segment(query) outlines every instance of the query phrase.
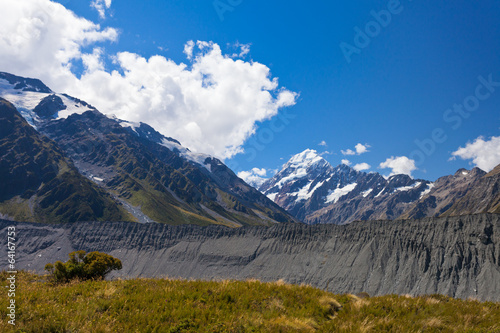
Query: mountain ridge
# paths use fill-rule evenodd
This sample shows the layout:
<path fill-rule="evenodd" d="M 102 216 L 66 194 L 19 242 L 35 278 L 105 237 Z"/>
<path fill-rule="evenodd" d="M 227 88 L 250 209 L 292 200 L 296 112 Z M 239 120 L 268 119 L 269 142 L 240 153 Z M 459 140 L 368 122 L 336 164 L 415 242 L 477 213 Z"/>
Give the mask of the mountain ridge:
<path fill-rule="evenodd" d="M 248 227 L 233 229 L 221 226 L 200 227 L 191 225 L 173 226 L 162 224 L 113 223 L 106 224 L 91 222 L 87 223 L 56 225 L 35 224 L 0 221 L 0 232 L 13 225 L 23 237 L 24 246 L 19 248 L 17 264 L 19 268 L 42 272 L 45 264 L 57 260 L 67 260 L 67 253 L 78 250 L 106 252 L 122 260 L 123 270 L 112 273 L 112 277 L 130 278 L 137 277 L 164 277 L 192 279 L 230 279 L 245 280 L 251 278 L 267 281 L 282 279 L 288 283 L 299 284 L 304 283 L 336 293 L 352 293 L 367 292 L 371 295 L 402 294 L 420 295 L 437 293 L 464 299 L 471 297 L 481 300 L 500 301 L 500 214 L 478 214 L 474 215 L 399 221 L 365 221 L 342 225 L 325 224 L 317 225 L 293 224 L 277 224 L 271 227 Z M 7 265 L 7 257 L 1 257 L 0 265 Z"/>
<path fill-rule="evenodd" d="M 477 167 L 470 170 L 460 169 L 454 175 L 444 176 L 433 182 L 421 179 L 414 179 L 407 175 L 402 174 L 385 177 L 377 173 L 357 171 L 343 163 L 334 168 L 314 150 L 308 149 L 290 158 L 280 171 L 261 185 L 259 190 L 299 219 L 309 224 L 323 223 L 346 224 L 357 220 L 404 219 L 430 217 L 463 215 L 478 213 L 500 213 L 500 165 L 488 174 Z"/>
<path fill-rule="evenodd" d="M 308 224 L 325 223 L 344 224 L 358 220 L 422 218 L 428 216 L 449 216 L 500 211 L 499 167 L 487 176 L 482 170 L 475 168 L 471 170 L 460 169 L 454 175 L 444 176 L 433 182 L 400 174 L 386 177 L 374 172 L 366 173 L 343 164 L 333 167 L 314 150 L 308 149 L 292 157 L 281 170 L 259 187 L 260 192 L 248 185 L 218 159 L 209 155 L 192 152 L 175 139 L 163 135 L 145 123 L 134 123 L 103 114 L 90 104 L 66 94 L 56 93 L 40 81 L 0 72 L 0 96 L 13 104 L 24 119 L 39 134 L 52 140 L 72 166 L 97 188 L 110 196 L 117 210 L 125 209 L 127 214 L 119 214 L 122 219 L 146 223 L 155 221 L 174 224 L 193 223 L 202 225 L 221 224 L 233 227 L 303 221 Z"/>
<path fill-rule="evenodd" d="M 68 160 L 54 142 L 41 135 L 32 128 L 17 111 L 12 104 L 0 97 L 0 182 L 2 186 L 0 190 L 0 213 L 5 217 L 9 217 L 21 220 L 46 222 L 67 222 L 72 220 L 97 221 L 116 220 L 131 221 L 126 211 L 112 199 L 109 195 L 80 175 L 72 162 Z"/>
<path fill-rule="evenodd" d="M 246 184 L 219 160 L 207 155 L 193 153 L 174 139 L 163 136 L 149 125 L 142 123 L 137 124 L 104 115 L 88 103 L 64 94 L 55 93 L 38 80 L 21 78 L 7 73 L 0 73 L 0 96 L 10 100 L 19 110 L 23 118 L 32 126 L 34 131 L 52 140 L 82 175 L 114 199 L 117 207 L 124 207 L 137 222 L 160 222 L 174 224 L 192 223 L 201 225 L 222 224 L 234 227 L 252 225 L 297 222 L 294 218 L 259 192 Z"/>

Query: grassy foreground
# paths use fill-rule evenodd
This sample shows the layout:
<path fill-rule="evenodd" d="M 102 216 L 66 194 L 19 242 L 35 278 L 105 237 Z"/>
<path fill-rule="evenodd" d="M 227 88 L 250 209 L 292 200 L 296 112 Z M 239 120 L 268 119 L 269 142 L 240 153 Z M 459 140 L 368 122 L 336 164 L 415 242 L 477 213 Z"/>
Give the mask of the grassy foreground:
<path fill-rule="evenodd" d="M 280 281 L 272 283 L 262 283 L 256 280 L 211 282 L 161 279 L 145 279 L 74 282 L 62 285 L 54 285 L 44 282 L 45 278 L 21 271 L 17 276 L 16 287 L 16 328 L 7 323 L 7 274 L 0 273 L 1 292 L 0 303 L 0 332 L 211 332 L 467 332 L 500 332 L 500 304 L 458 300 L 436 295 L 421 297 L 391 296 L 362 298 L 352 295 L 336 295 L 308 286 L 289 285 Z"/>

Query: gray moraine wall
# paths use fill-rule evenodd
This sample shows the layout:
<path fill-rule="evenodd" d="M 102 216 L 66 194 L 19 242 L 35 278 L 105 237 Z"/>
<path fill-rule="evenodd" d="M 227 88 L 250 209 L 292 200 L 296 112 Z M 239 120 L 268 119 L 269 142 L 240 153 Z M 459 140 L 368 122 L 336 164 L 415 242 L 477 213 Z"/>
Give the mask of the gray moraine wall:
<path fill-rule="evenodd" d="M 336 293 L 356 293 L 364 291 L 371 295 L 402 294 L 420 295 L 437 293 L 459 298 L 472 298 L 481 300 L 500 301 L 500 215 L 483 214 L 476 215 L 403 221 L 379 221 L 357 222 L 347 225 L 314 225 L 290 224 L 271 227 L 250 227 L 231 229 L 223 227 L 173 226 L 158 224 L 114 223 L 79 223 L 63 225 L 44 225 L 0 220 L 0 234 L 7 240 L 7 226 L 15 226 L 17 234 L 16 268 L 42 272 L 46 263 L 58 260 L 67 261 L 69 252 L 77 250 L 106 252 L 122 260 L 123 270 L 110 274 L 110 278 L 159 277 L 205 279 L 259 279 L 263 281 L 273 281 L 281 279 L 294 284 L 308 284 Z M 0 270 L 7 270 L 7 249 L 0 257 Z"/>

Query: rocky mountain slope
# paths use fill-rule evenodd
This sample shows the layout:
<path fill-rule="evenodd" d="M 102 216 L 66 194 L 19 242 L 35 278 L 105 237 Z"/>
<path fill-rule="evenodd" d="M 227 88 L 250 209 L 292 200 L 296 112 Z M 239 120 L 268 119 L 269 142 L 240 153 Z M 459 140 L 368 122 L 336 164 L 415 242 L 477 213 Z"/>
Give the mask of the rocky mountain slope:
<path fill-rule="evenodd" d="M 427 216 L 456 215 L 467 214 L 467 212 L 451 211 L 450 208 L 458 201 L 470 191 L 476 188 L 480 182 L 482 177 L 487 173 L 478 168 L 471 169 L 473 170 L 460 169 L 453 175 L 441 177 L 434 182 L 432 190 L 425 196 L 411 206 L 409 210 L 402 215 L 401 218 L 419 218 Z"/>
<path fill-rule="evenodd" d="M 202 279 L 239 279 L 256 278 L 267 281 L 282 279 L 290 283 L 306 283 L 338 293 L 356 293 L 364 291 L 371 295 L 392 294 L 411 294 L 415 295 L 439 293 L 455 297 L 500 301 L 500 214 L 477 215 L 397 221 L 357 222 L 346 225 L 324 225 L 280 224 L 270 228 L 252 227 L 234 229 L 218 226 L 201 227 L 193 226 L 171 226 L 159 224 L 117 223 L 84 223 L 53 226 L 22 223 L 15 223 L 21 241 L 16 254 L 17 269 L 31 269 L 41 272 L 46 263 L 67 259 L 67 254 L 73 250 L 102 251 L 119 258 L 123 263 L 123 269 L 114 277 L 159 277 L 163 276 Z M 5 229 L 14 223 L 0 220 L 0 233 L 5 234 Z M 7 266 L 7 259 L 4 255 L 0 260 L 0 266 Z"/>
<path fill-rule="evenodd" d="M 412 178 L 406 175 L 396 175 L 386 178 L 377 173 L 359 172 L 346 165 L 342 164 L 334 168 L 314 150 L 307 150 L 292 157 L 275 176 L 263 183 L 259 190 L 299 219 L 309 224 L 324 223 L 344 224 L 359 220 L 399 219 L 462 215 L 478 213 L 494 213 L 499 211 L 500 197 L 499 183 L 500 165 L 488 175 L 477 167 L 471 170 L 460 169 L 453 175 L 442 177 L 432 183 L 426 180 Z"/>
<path fill-rule="evenodd" d="M 80 174 L 55 143 L 37 132 L 22 118 L 12 104 L 1 98 L 0 100 L 0 216 L 13 218 L 17 220 L 28 221 L 36 221 L 48 223 L 67 222 L 76 220 L 83 221 L 103 221 L 112 220 L 131 221 L 132 217 L 104 191 Z"/>
<path fill-rule="evenodd" d="M 466 193 L 460 200 L 456 201 L 448 211 L 446 211 L 445 215 L 452 215 L 473 214 L 489 212 L 490 213 L 500 213 L 500 164 L 497 167 L 487 174 L 482 176 L 477 182 L 470 187 Z"/>
<path fill-rule="evenodd" d="M 385 179 L 381 174 L 360 172 L 344 164 L 338 166 L 334 168 L 314 150 L 307 150 L 292 157 L 275 176 L 265 182 L 259 189 L 271 199 L 295 216 L 309 224 L 322 223 L 331 223 L 340 224 L 347 223 L 357 220 L 382 219 L 395 219 L 408 209 L 411 204 L 427 194 L 432 187 L 431 182 L 420 179 L 416 180 L 406 175 L 396 175 Z"/>
<path fill-rule="evenodd" d="M 59 147 L 62 154 L 75 166 L 79 176 L 83 176 L 114 200 L 116 210 L 123 206 L 128 212 L 129 218 L 141 222 L 160 222 L 172 224 L 221 224 L 235 227 L 245 225 L 267 225 L 283 222 L 297 222 L 288 213 L 239 178 L 219 160 L 210 156 L 191 152 L 174 139 L 165 137 L 146 124 L 136 124 L 103 115 L 91 105 L 67 95 L 55 93 L 38 80 L 19 77 L 5 73 L 0 73 L 0 96 L 11 102 L 38 134 L 48 137 Z M 16 167 L 13 161 L 4 161 L 7 170 Z M 112 216 L 111 221 L 126 220 L 123 216 Z M 73 215 L 71 221 L 82 221 L 79 217 Z M 2 211 L 0 202 L 0 213 L 14 217 Z M 8 141 L 6 147 L 15 143 Z"/>

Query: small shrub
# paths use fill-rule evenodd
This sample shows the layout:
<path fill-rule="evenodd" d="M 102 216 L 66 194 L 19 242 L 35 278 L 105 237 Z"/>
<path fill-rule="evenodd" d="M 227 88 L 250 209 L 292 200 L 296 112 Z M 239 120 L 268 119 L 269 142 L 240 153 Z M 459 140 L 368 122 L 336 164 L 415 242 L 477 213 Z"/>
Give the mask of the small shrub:
<path fill-rule="evenodd" d="M 50 263 L 45 266 L 45 270 L 49 272 L 53 281 L 57 283 L 67 282 L 74 279 L 86 280 L 93 279 L 102 279 L 113 270 L 119 270 L 122 268 L 122 264 L 120 260 L 104 253 L 98 252 L 91 252 L 87 254 L 85 251 L 76 251 L 69 254 L 69 260 L 65 263 L 58 261 L 53 264 Z"/>

